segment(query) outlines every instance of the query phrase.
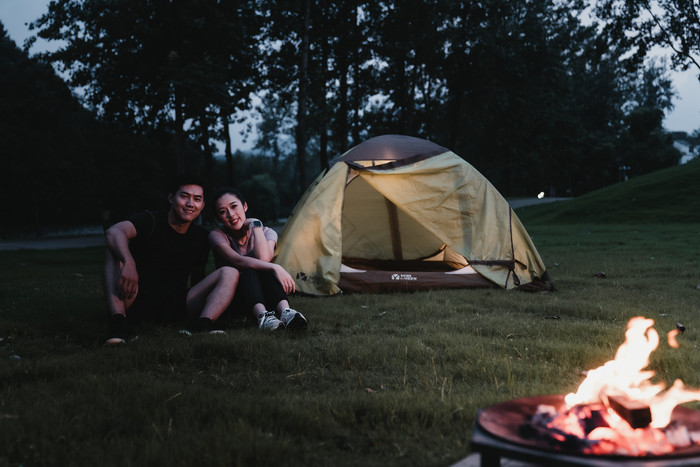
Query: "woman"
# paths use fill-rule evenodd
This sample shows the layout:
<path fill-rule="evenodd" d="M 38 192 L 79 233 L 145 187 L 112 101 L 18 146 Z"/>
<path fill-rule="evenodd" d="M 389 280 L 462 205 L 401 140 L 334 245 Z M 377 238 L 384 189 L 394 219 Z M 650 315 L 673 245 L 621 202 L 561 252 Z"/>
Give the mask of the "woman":
<path fill-rule="evenodd" d="M 240 277 L 232 303 L 234 309 L 252 313 L 260 329 L 273 331 L 281 327 L 292 329 L 306 329 L 307 321 L 303 315 L 290 307 L 287 295 L 295 291 L 295 284 L 290 274 L 279 265 L 271 262 L 277 241 L 277 235 L 275 231 L 262 225 L 260 220 L 246 217 L 248 206 L 243 196 L 238 190 L 231 188 L 223 188 L 216 193 L 212 203 L 218 220 L 223 224 L 222 228 L 212 231 L 209 235 L 209 241 L 218 267 L 225 266 L 232 266 L 240 271 Z"/>

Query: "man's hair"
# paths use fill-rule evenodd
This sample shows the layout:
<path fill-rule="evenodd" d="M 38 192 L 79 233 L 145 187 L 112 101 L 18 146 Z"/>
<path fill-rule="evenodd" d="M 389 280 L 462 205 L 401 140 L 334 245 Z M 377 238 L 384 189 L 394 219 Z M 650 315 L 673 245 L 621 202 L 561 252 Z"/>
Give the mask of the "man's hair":
<path fill-rule="evenodd" d="M 196 185 L 202 187 L 204 192 L 205 187 L 204 180 L 197 176 L 189 174 L 179 174 L 172 180 L 169 189 L 168 194 L 174 195 L 182 186 L 189 185 Z"/>

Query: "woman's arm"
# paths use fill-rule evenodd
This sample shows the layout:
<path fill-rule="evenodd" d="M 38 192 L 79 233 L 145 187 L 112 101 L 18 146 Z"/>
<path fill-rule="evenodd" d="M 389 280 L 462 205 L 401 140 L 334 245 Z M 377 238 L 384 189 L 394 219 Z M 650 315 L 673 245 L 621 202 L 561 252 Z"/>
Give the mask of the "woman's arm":
<path fill-rule="evenodd" d="M 291 293 L 295 291 L 295 285 L 293 280 L 287 271 L 279 265 L 261 260 L 257 258 L 241 255 L 230 247 L 227 236 L 220 231 L 212 231 L 209 236 L 209 240 L 212 251 L 215 257 L 220 262 L 238 269 L 243 269 L 247 268 L 252 269 L 273 271 L 286 293 Z"/>
<path fill-rule="evenodd" d="M 227 265 L 237 268 L 245 268 L 263 270 L 273 270 L 272 264 L 261 260 L 257 258 L 241 255 L 230 246 L 229 241 L 226 235 L 219 231 L 212 231 L 209 235 L 209 240 L 210 246 L 215 257 L 221 262 Z"/>
<path fill-rule="evenodd" d="M 272 261 L 274 250 L 274 246 L 270 246 L 271 242 L 267 240 L 262 224 L 258 219 L 248 219 L 248 225 L 254 246 L 252 252 L 254 257 L 263 261 L 268 262 Z M 254 226 L 255 221 L 257 221 L 258 226 Z"/>

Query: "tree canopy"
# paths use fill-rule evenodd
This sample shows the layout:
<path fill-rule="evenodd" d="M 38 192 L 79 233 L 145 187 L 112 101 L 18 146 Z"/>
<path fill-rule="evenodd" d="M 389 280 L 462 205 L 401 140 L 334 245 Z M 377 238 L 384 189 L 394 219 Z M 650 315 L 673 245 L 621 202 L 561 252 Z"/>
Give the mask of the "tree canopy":
<path fill-rule="evenodd" d="M 595 19 L 583 19 L 588 3 L 583 0 L 487 0 L 475 3 L 456 0 L 298 0 L 52 0 L 47 11 L 31 25 L 42 39 L 62 40 L 65 46 L 36 58 L 38 62 L 54 64 L 85 106 L 102 124 L 117 125 L 138 138 L 159 143 L 157 154 L 129 156 L 147 159 L 166 172 L 188 169 L 204 172 L 214 183 L 236 183 L 280 198 L 279 211 L 287 211 L 317 173 L 327 167 L 329 159 L 372 136 L 395 132 L 434 140 L 468 160 L 506 195 L 530 195 L 546 189 L 557 194 L 577 195 L 639 173 L 676 163 L 677 155 L 663 129 L 663 112 L 672 107 L 673 92 L 665 63 L 642 60 L 651 45 L 670 37 L 677 53 L 672 63 L 690 65 L 697 61 L 697 10 L 675 1 L 639 2 L 657 13 L 655 30 L 642 10 L 620 0 L 600 0 Z M 260 117 L 258 151 L 272 163 L 251 162 L 232 153 L 227 128 L 236 111 L 256 112 Z M 226 140 L 226 170 L 215 170 L 214 142 Z M 123 158 L 104 146 L 101 156 Z M 257 108 L 252 107 L 251 92 L 261 97 Z M 684 15 L 674 23 L 673 14 Z"/>
<path fill-rule="evenodd" d="M 188 161 L 185 156 L 185 138 L 200 144 L 207 168 L 211 172 L 212 139 L 223 136 L 230 113 L 247 106 L 255 65 L 258 16 L 252 1 L 182 0 L 54 0 L 49 3 L 48 11 L 32 25 L 44 39 L 63 40 L 66 45 L 56 51 L 44 54 L 44 58 L 58 65 L 65 74 L 70 86 L 83 92 L 83 102 L 104 120 L 128 124 L 138 131 L 157 129 L 170 131 L 173 135 L 173 162 L 178 171 L 199 169 L 197 161 Z"/>
<path fill-rule="evenodd" d="M 84 108 L 49 63 L 28 56 L 10 39 L 0 22 L 0 105 L 0 141 L 5 189 L 16 197 L 6 206 L 7 222 L 3 223 L 0 234 L 31 232 L 42 235 L 48 227 L 63 227 L 87 224 L 98 225 L 126 215 L 134 209 L 150 206 L 159 199 L 159 188 L 166 181 L 163 135 L 153 134 L 148 138 L 135 134 L 129 129 L 96 120 L 94 114 Z"/>
<path fill-rule="evenodd" d="M 695 1 L 679 0 L 598 0 L 595 4 L 595 13 L 605 24 L 604 35 L 612 42 L 619 43 L 635 52 L 627 58 L 633 62 L 643 61 L 654 46 L 661 46 L 671 51 L 671 56 L 674 66 L 684 69 L 694 66 L 700 72 L 700 7 Z"/>

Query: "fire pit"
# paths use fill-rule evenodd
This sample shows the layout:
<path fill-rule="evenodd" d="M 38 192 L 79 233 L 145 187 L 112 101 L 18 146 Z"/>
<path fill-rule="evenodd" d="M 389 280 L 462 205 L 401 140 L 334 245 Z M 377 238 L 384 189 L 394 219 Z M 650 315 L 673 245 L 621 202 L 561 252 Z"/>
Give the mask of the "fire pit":
<path fill-rule="evenodd" d="M 472 450 L 481 453 L 481 466 L 499 466 L 502 457 L 552 466 L 700 466 L 700 411 L 678 405 L 686 402 L 700 399 L 700 391 L 685 388 L 679 379 L 668 391 L 663 384 L 648 382 L 655 372 L 643 369 L 648 365 L 650 353 L 658 346 L 659 338 L 652 326 L 654 321 L 639 317 L 629 321 L 625 342 L 619 348 L 615 359 L 590 372 L 575 394 L 530 397 L 503 402 L 479 411 L 475 424 L 472 440 Z M 676 336 L 681 331 L 675 330 L 668 335 L 670 347 L 677 347 Z"/>
<path fill-rule="evenodd" d="M 545 437 L 533 435 L 529 427 L 533 417 L 540 406 L 551 406 L 558 407 L 564 404 L 564 395 L 549 395 L 514 400 L 496 404 L 480 411 L 477 417 L 471 442 L 473 451 L 481 453 L 481 467 L 500 466 L 500 458 L 517 459 L 541 465 L 564 466 L 598 466 L 645 465 L 657 467 L 666 466 L 700 466 L 700 445 L 696 444 L 672 450 L 666 454 L 638 456 L 622 454 L 604 454 L 584 453 L 584 447 L 574 440 L 564 441 L 559 444 Z M 672 416 L 672 423 L 684 426 L 690 431 L 700 431 L 700 411 L 679 406 L 674 409 Z"/>

